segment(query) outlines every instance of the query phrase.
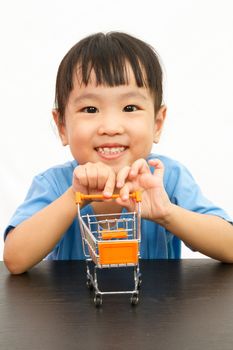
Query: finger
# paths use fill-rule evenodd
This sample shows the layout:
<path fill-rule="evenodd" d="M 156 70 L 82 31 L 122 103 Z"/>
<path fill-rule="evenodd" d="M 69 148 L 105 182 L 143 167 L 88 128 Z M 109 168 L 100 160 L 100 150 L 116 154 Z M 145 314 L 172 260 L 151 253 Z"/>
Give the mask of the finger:
<path fill-rule="evenodd" d="M 154 169 L 153 175 L 159 176 L 159 177 L 163 178 L 164 174 L 165 168 L 162 161 L 158 159 L 152 159 L 148 161 L 149 165 L 151 165 Z"/>
<path fill-rule="evenodd" d="M 76 167 L 73 173 L 72 186 L 75 192 L 81 192 L 86 194 L 87 192 L 88 194 L 87 186 L 86 175 L 83 167 L 77 166 L 79 167 Z"/>
<path fill-rule="evenodd" d="M 82 187 L 78 181 L 78 180 L 74 175 L 73 177 L 72 186 L 74 191 L 76 192 L 80 192 L 84 193 L 85 189 L 85 187 Z"/>
<path fill-rule="evenodd" d="M 103 191 L 104 187 L 105 189 L 106 182 L 108 178 L 109 177 L 111 172 L 113 171 L 110 167 L 106 166 L 102 163 L 97 163 L 97 187 L 99 191 Z"/>
<path fill-rule="evenodd" d="M 116 199 L 117 204 L 118 204 L 123 207 L 127 209 L 130 212 L 134 211 L 135 207 L 135 203 L 130 197 L 128 200 L 124 200 L 124 202 L 120 197 Z"/>
<path fill-rule="evenodd" d="M 106 198 L 107 198 L 111 197 L 114 191 L 115 187 L 116 176 L 114 171 L 112 171 L 114 170 L 110 171 L 106 182 L 104 187 L 103 194 Z"/>
<path fill-rule="evenodd" d="M 85 168 L 84 166 L 80 166 L 76 167 L 73 173 L 73 178 L 75 179 L 76 183 L 80 184 L 81 186 L 86 187 L 88 186 L 88 182 L 86 173 Z"/>
<path fill-rule="evenodd" d="M 137 176 L 139 174 L 150 173 L 150 170 L 148 165 L 145 159 L 138 159 L 132 164 L 131 169 L 129 173 L 129 179 L 131 180 Z"/>
<path fill-rule="evenodd" d="M 129 195 L 132 191 L 133 193 L 133 184 L 130 182 L 128 182 L 121 188 L 120 193 L 120 197 L 122 201 L 126 201 L 129 200 Z"/>
<path fill-rule="evenodd" d="M 126 180 L 129 175 L 129 174 L 131 167 L 127 166 L 123 168 L 119 170 L 119 171 L 116 177 L 116 187 L 118 188 L 122 188 L 124 185 Z"/>
<path fill-rule="evenodd" d="M 98 170 L 95 164 L 87 164 L 84 169 L 85 170 L 87 185 L 89 189 L 94 190 L 92 189 L 97 189 L 98 185 Z"/>

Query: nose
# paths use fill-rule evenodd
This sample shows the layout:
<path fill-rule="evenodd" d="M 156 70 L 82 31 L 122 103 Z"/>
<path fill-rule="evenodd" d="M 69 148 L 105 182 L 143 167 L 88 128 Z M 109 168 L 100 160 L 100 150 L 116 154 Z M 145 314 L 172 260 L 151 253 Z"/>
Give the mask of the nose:
<path fill-rule="evenodd" d="M 115 113 L 110 113 L 107 115 L 105 115 L 101 117 L 101 121 L 98 130 L 98 134 L 102 135 L 106 134 L 107 135 L 113 136 L 115 135 L 124 133 L 124 128 L 123 121 L 120 115 Z"/>

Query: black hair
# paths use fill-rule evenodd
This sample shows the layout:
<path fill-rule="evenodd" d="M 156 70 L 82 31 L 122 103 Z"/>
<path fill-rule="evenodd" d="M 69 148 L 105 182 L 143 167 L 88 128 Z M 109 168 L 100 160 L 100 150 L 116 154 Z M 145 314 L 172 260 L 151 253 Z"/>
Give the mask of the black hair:
<path fill-rule="evenodd" d="M 60 124 L 64 121 L 65 108 L 70 94 L 73 88 L 73 81 L 74 75 L 78 67 L 81 78 L 81 83 L 88 85 L 92 69 L 96 75 L 96 85 L 105 85 L 110 87 L 128 84 L 126 65 L 128 62 L 132 69 L 138 87 L 146 87 L 150 90 L 155 101 L 155 112 L 157 112 L 162 103 L 162 96 L 163 92 L 162 85 L 162 70 L 158 56 L 153 47 L 143 41 L 128 34 L 120 32 L 111 32 L 107 33 L 97 33 L 89 36 L 81 40 L 70 49 L 61 62 L 57 73 L 55 97 L 55 108 L 59 111 Z"/>

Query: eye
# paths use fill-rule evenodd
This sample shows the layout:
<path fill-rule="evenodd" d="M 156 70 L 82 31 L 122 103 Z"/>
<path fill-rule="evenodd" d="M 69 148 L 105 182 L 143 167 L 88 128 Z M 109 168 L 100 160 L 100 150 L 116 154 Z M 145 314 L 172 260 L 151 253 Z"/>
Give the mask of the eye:
<path fill-rule="evenodd" d="M 134 105 L 128 105 L 124 107 L 123 111 L 126 112 L 133 112 L 138 110 L 138 107 Z"/>
<path fill-rule="evenodd" d="M 98 109 L 96 107 L 92 106 L 87 106 L 89 107 L 82 108 L 82 110 L 81 111 L 85 113 L 97 113 L 98 111 Z"/>

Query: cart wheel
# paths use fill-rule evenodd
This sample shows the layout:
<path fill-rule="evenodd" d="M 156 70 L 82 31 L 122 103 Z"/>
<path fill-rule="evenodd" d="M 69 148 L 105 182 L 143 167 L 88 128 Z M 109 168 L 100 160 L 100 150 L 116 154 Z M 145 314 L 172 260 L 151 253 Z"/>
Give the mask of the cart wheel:
<path fill-rule="evenodd" d="M 139 301 L 139 297 L 137 293 L 133 293 L 130 300 L 132 305 L 137 305 Z"/>
<path fill-rule="evenodd" d="M 90 278 L 88 276 L 86 283 L 86 284 L 89 289 L 89 290 L 93 290 L 94 287 L 92 282 Z"/>
<path fill-rule="evenodd" d="M 101 295 L 97 293 L 96 295 L 95 293 L 94 302 L 96 307 L 98 307 L 102 305 L 102 296 Z"/>

